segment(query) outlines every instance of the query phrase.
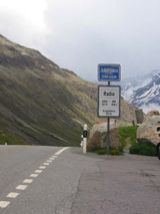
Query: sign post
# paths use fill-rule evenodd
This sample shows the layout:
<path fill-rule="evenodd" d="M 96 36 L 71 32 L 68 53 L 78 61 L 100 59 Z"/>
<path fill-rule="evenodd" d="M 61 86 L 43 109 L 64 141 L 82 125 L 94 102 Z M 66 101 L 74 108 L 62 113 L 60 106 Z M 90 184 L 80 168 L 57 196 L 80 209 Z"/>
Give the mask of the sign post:
<path fill-rule="evenodd" d="M 111 148 L 110 133 L 110 118 L 120 117 L 120 86 L 114 86 L 116 85 L 111 86 L 110 83 L 112 81 L 120 81 L 120 71 L 121 69 L 119 64 L 99 64 L 98 67 L 98 80 L 101 82 L 107 82 L 107 84 L 105 85 L 99 85 L 98 88 L 98 109 L 97 113 L 98 117 L 106 117 L 107 119 L 107 128 L 106 145 L 109 149 Z"/>

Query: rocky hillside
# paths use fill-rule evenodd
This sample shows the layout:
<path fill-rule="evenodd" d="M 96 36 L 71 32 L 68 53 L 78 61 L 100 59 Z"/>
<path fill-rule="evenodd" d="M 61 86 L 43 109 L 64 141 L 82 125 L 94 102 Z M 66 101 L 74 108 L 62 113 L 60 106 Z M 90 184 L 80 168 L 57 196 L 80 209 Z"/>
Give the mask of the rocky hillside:
<path fill-rule="evenodd" d="M 5 130 L 15 134 L 28 142 L 33 144 L 56 145 L 79 145 L 81 131 L 84 123 L 86 123 L 90 126 L 97 121 L 96 114 L 96 94 L 97 86 L 94 84 L 83 80 L 71 71 L 61 68 L 50 60 L 45 57 L 38 51 L 23 47 L 8 40 L 2 36 L 0 36 L 0 130 Z M 134 108 L 126 103 L 125 101 L 122 101 L 122 105 L 127 109 L 122 108 L 122 119 L 129 121 L 133 120 L 134 116 Z"/>
<path fill-rule="evenodd" d="M 155 109 L 159 109 L 160 97 L 160 70 L 155 70 L 157 71 L 154 71 L 150 74 L 146 76 L 141 78 L 141 80 L 138 80 L 133 82 L 131 81 L 127 81 L 123 88 L 124 93 L 124 97 L 132 104 L 135 106 L 142 108 L 147 111 Z"/>

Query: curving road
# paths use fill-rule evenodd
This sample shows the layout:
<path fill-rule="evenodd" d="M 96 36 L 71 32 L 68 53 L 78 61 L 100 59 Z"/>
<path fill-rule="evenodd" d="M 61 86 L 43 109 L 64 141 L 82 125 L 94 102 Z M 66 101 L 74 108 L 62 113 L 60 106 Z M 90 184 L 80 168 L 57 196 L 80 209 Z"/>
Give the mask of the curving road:
<path fill-rule="evenodd" d="M 64 148 L 52 147 L 30 146 L 0 146 L 0 214 L 95 214 L 160 214 L 160 162 L 157 158 L 149 157 L 142 157 L 133 155 L 129 155 L 118 157 L 98 157 L 93 154 L 83 155 L 80 148 Z"/>

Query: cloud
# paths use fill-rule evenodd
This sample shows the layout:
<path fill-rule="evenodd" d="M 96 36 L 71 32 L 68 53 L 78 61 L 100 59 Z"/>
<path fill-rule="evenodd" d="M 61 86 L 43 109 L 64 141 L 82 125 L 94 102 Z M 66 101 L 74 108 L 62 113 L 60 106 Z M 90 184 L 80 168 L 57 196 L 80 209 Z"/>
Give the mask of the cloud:
<path fill-rule="evenodd" d="M 75 71 L 81 76 L 91 80 L 96 81 L 97 77 L 97 64 L 102 62 L 107 63 L 120 63 L 122 67 L 122 78 L 128 76 L 132 76 L 140 73 L 144 74 L 156 68 L 160 68 L 160 63 L 159 59 L 160 51 L 160 29 L 158 28 L 160 21 L 159 9 L 160 5 L 159 0 L 146 1 L 144 0 L 136 0 L 132 1 L 128 0 L 60 0 L 0 0 L 0 14 L 1 22 L 0 27 L 1 33 L 18 42 L 38 49 L 61 66 Z"/>
<path fill-rule="evenodd" d="M 48 14 L 49 27 L 53 29 L 48 40 L 49 45 L 48 46 L 50 55 L 55 57 L 59 64 L 75 69 L 81 75 L 86 78 L 95 80 L 97 75 L 96 72 L 97 64 L 101 62 L 110 63 L 120 63 L 122 66 L 122 77 L 141 73 L 146 73 L 155 68 L 160 66 L 159 57 L 160 48 L 156 45 L 159 41 L 159 37 L 160 31 L 157 27 L 160 20 L 158 9 L 160 5 L 158 1 L 147 2 L 143 0 L 140 1 L 136 0 L 132 2 L 128 0 L 123 0 L 119 1 L 113 0 L 97 0 L 79 1 L 69 0 L 65 4 L 63 0 L 59 1 L 57 0 L 50 4 Z"/>
<path fill-rule="evenodd" d="M 37 48 L 44 45 L 44 37 L 47 35 L 48 31 L 45 21 L 45 12 L 47 8 L 47 4 L 45 0 L 13 0 L 14 1 L 6 0 L 0 0 L 0 17 L 1 21 L 0 28 L 1 34 L 3 34 L 11 39 L 12 39 L 18 42 L 32 47 Z"/>

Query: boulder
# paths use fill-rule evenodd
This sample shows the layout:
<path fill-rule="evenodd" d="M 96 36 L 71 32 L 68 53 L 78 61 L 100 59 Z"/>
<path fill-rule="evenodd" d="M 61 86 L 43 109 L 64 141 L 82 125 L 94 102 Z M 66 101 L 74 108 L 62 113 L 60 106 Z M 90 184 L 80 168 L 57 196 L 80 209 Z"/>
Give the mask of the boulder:
<path fill-rule="evenodd" d="M 160 115 L 155 115 L 151 116 L 148 116 L 144 122 L 138 127 L 137 132 L 137 140 L 139 143 L 142 142 L 151 143 L 155 145 L 158 145 L 156 144 L 160 143 Z"/>
<path fill-rule="evenodd" d="M 135 110 L 136 116 L 137 125 L 138 124 L 142 124 L 144 120 L 144 113 L 142 109 L 137 109 Z"/>
<path fill-rule="evenodd" d="M 107 145 L 106 140 L 107 142 L 107 130 L 106 126 L 104 127 L 101 125 L 98 130 L 95 130 L 95 126 L 94 128 L 93 126 L 94 130 L 91 130 L 91 132 L 88 143 L 87 148 L 88 151 L 93 151 L 100 148 L 106 147 Z M 110 138 L 111 146 L 112 148 L 116 148 L 120 146 L 119 131 L 119 129 L 117 128 L 113 128 L 112 126 L 112 129 L 110 131 Z"/>
<path fill-rule="evenodd" d="M 90 131 L 90 134 L 89 138 L 91 138 L 94 134 L 95 132 L 106 133 L 107 129 L 107 122 L 102 122 L 94 124 Z M 110 119 L 110 128 L 111 130 L 115 128 L 126 126 L 133 125 L 133 121 L 135 120 L 133 120 L 129 122 L 122 121 L 117 119 Z"/>
<path fill-rule="evenodd" d="M 107 122 L 101 122 L 103 123 L 95 124 L 94 124 L 90 131 L 90 137 L 89 135 L 90 139 L 95 133 L 95 132 L 106 133 L 107 129 Z M 110 121 L 110 129 L 114 129 L 112 128 L 116 126 L 114 124 L 113 121 Z"/>
<path fill-rule="evenodd" d="M 146 116 L 149 117 L 153 116 L 154 115 L 160 115 L 160 114 L 158 110 L 151 110 L 153 111 L 149 111 Z"/>

